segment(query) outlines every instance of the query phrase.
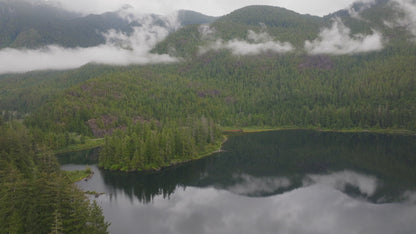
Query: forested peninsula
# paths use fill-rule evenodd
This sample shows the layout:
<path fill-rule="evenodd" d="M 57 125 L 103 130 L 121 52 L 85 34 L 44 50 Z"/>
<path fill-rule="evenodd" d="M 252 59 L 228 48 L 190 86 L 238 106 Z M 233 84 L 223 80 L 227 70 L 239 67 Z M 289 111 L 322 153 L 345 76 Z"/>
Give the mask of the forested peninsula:
<path fill-rule="evenodd" d="M 404 26 L 386 25 L 387 21 L 396 22 L 400 12 L 387 1 L 379 0 L 369 7 L 356 3 L 350 8 L 360 13 L 360 19 L 344 9 L 324 17 L 304 15 L 278 7 L 262 6 L 252 6 L 237 10 L 223 17 L 209 18 L 196 14 L 186 20 L 187 24 L 182 26 L 155 45 L 151 52 L 155 56 L 168 56 L 175 61 L 144 65 L 116 66 L 89 64 L 75 70 L 59 71 L 42 71 L 19 74 L 7 74 L 0 77 L 0 104 L 2 121 L 21 120 L 36 141 L 54 151 L 92 146 L 102 146 L 98 165 L 106 169 L 128 171 L 154 170 L 194 159 L 211 151 L 216 151 L 223 140 L 222 130 L 247 128 L 256 129 L 302 128 L 332 130 L 362 130 L 412 132 L 416 130 L 416 86 L 416 48 L 413 32 Z M 342 43 L 329 41 L 327 33 L 337 34 Z M 335 45 L 329 48 L 322 47 L 330 43 Z"/>

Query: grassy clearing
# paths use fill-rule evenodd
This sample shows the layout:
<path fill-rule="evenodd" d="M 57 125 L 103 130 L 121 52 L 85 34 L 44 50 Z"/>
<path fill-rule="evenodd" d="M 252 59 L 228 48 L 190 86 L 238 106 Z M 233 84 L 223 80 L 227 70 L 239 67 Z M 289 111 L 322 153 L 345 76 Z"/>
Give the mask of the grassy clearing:
<path fill-rule="evenodd" d="M 89 177 L 93 174 L 93 171 L 89 167 L 84 170 L 68 171 L 62 171 L 63 174 L 73 183 L 77 182 Z"/>
<path fill-rule="evenodd" d="M 100 138 L 96 139 L 86 139 L 85 144 L 75 144 L 55 151 L 54 153 L 57 154 L 72 152 L 90 149 L 96 148 L 104 145 L 104 138 Z"/>

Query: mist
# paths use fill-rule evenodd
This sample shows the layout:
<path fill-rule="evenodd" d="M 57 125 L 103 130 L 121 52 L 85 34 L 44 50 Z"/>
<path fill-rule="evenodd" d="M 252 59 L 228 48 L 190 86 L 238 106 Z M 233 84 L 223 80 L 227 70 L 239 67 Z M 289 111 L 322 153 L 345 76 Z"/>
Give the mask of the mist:
<path fill-rule="evenodd" d="M 174 17 L 164 19 L 170 27 L 163 27 L 153 24 L 150 18 L 141 18 L 140 22 L 142 26 L 134 28 L 134 32 L 129 35 L 111 30 L 104 34 L 107 43 L 98 46 L 85 48 L 66 48 L 56 45 L 51 45 L 37 49 L 19 49 L 7 48 L 0 50 L 0 74 L 9 73 L 20 73 L 37 70 L 61 70 L 78 68 L 86 64 L 91 63 L 114 65 L 119 65 L 121 66 L 135 64 L 139 65 L 161 63 L 170 63 L 178 61 L 178 59 L 165 54 L 161 55 L 157 54 L 153 54 L 150 52 L 155 45 L 166 37 L 172 29 L 178 27 L 175 23 Z"/>
<path fill-rule="evenodd" d="M 376 2 L 376 0 L 360 0 L 362 1 L 357 1 L 348 8 L 348 11 L 351 17 L 361 20 L 365 20 L 361 17 L 361 13 L 365 10 L 371 8 Z M 357 8 L 359 9 L 356 9 Z"/>
<path fill-rule="evenodd" d="M 231 51 L 232 54 L 238 56 L 253 55 L 257 55 L 265 52 L 286 53 L 291 51 L 295 48 L 288 42 L 282 42 L 274 40 L 270 35 L 266 32 L 257 33 L 249 29 L 247 35 L 247 40 L 235 39 L 229 41 L 225 41 L 221 39 L 218 39 L 214 41 L 208 42 L 208 45 L 200 48 L 200 55 L 212 50 L 216 51 L 225 49 Z M 203 28 L 201 32 L 201 37 L 206 39 L 210 39 L 215 31 L 216 30 Z"/>
<path fill-rule="evenodd" d="M 415 38 L 416 36 L 416 2 L 412 0 L 393 0 L 391 3 L 392 6 L 402 14 L 398 14 L 395 19 L 392 20 L 394 21 L 385 21 L 385 24 L 390 27 L 403 27 L 407 29 Z"/>
<path fill-rule="evenodd" d="M 361 53 L 374 51 L 378 51 L 384 48 L 382 34 L 374 29 L 371 35 L 357 34 L 351 35 L 351 30 L 343 24 L 343 22 L 339 19 L 335 19 L 331 27 L 332 28 L 325 28 L 319 33 L 318 38 L 313 41 L 305 41 L 304 47 L 307 52 L 311 54 L 324 54 L 341 55 Z"/>

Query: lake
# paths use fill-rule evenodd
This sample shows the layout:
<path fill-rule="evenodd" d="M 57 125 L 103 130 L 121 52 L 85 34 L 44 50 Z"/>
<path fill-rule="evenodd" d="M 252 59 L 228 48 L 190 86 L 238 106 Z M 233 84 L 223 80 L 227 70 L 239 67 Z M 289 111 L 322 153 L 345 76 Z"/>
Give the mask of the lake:
<path fill-rule="evenodd" d="M 363 233 L 368 234 L 379 233 L 416 233 L 416 136 L 390 135 L 367 133 L 342 133 L 301 130 L 287 130 L 283 131 L 242 134 L 235 134 L 223 146 L 223 151 L 202 159 L 158 172 L 132 173 L 111 172 L 102 170 L 97 167 L 98 150 L 92 150 L 60 155 L 58 159 L 65 170 L 83 169 L 89 165 L 95 172 L 91 179 L 77 183 L 82 190 L 106 193 L 95 199 L 102 208 L 107 221 L 111 222 L 110 233 L 141 233 L 145 234 L 160 233 L 197 234 L 210 233 L 233 234 L 274 233 L 333 233 L 342 234 Z"/>

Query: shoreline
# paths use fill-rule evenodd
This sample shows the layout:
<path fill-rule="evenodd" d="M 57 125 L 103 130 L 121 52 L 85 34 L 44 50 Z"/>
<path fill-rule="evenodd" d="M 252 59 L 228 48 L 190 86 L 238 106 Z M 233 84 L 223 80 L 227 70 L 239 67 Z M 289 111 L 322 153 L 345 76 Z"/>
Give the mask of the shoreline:
<path fill-rule="evenodd" d="M 235 134 L 239 134 L 267 132 L 279 131 L 294 130 L 308 130 L 322 132 L 347 133 L 367 133 L 399 135 L 416 135 L 415 131 L 399 129 L 335 129 L 313 128 L 289 127 L 275 127 L 277 128 L 269 127 L 264 128 L 252 127 L 234 128 L 230 127 L 226 127 L 222 130 L 223 134 L 223 139 L 221 142 L 209 147 L 209 149 L 199 154 L 192 159 L 188 159 L 184 161 L 174 162 L 171 164 L 162 166 L 159 168 L 140 170 L 134 170 L 128 171 L 116 170 L 104 169 L 110 171 L 116 171 L 129 173 L 134 172 L 157 172 L 161 171 L 204 158 L 213 155 L 213 154 L 223 152 L 222 148 L 223 144 L 227 142 L 229 137 Z M 75 147 L 70 150 L 61 150 L 55 151 L 55 154 L 69 153 L 101 147 L 104 143 L 102 139 L 96 139 L 99 143 L 99 144 L 82 147 Z M 101 168 L 103 168 L 98 163 L 97 165 Z M 212 149 L 213 151 L 209 150 Z"/>
<path fill-rule="evenodd" d="M 297 126 L 289 127 L 264 127 L 266 128 L 252 126 L 254 127 L 225 127 L 222 131 L 227 139 L 226 135 L 242 133 L 270 132 L 271 131 L 297 130 L 311 130 L 323 132 L 328 132 L 351 133 L 370 133 L 387 134 L 410 135 L 416 135 L 416 131 L 409 130 L 403 129 L 333 129 L 310 127 L 295 127 Z M 54 154 L 61 154 L 75 152 L 85 150 L 92 149 L 100 147 L 104 145 L 104 138 L 98 138 L 89 140 L 97 143 L 92 144 L 74 145 L 53 151 Z M 222 142 L 220 148 L 224 142 L 228 139 Z M 201 154 L 208 154 L 205 152 Z"/>
<path fill-rule="evenodd" d="M 88 168 L 84 170 L 79 170 L 71 171 L 61 170 L 64 174 L 71 182 L 72 183 L 76 183 L 83 180 L 88 180 L 94 175 L 94 171 L 89 168 L 88 170 Z M 76 178 L 72 178 L 70 177 L 74 177 L 74 175 L 75 175 L 79 176 Z"/>
<path fill-rule="evenodd" d="M 152 172 L 159 172 L 167 169 L 176 167 L 181 165 L 208 157 L 216 153 L 218 153 L 223 152 L 222 147 L 224 143 L 228 141 L 228 136 L 224 135 L 223 136 L 223 140 L 219 143 L 216 144 L 209 148 L 215 149 L 212 151 L 208 149 L 206 151 L 202 152 L 193 158 L 192 159 L 188 159 L 184 161 L 175 162 L 169 165 L 163 166 L 162 167 L 153 169 L 135 170 L 128 171 L 116 170 L 105 169 L 103 170 L 117 172 L 134 173 L 137 172 L 141 173 Z M 98 164 L 97 164 L 99 168 L 103 168 Z"/>
<path fill-rule="evenodd" d="M 349 133 L 370 133 L 385 134 L 408 135 L 416 135 L 416 131 L 409 130 L 403 129 L 333 129 L 321 128 L 309 127 L 311 128 L 303 127 L 292 127 L 268 127 L 264 128 L 252 127 L 245 127 L 239 128 L 237 127 L 233 128 L 227 127 L 222 131 L 229 134 L 240 133 L 245 133 L 268 132 L 275 131 L 296 130 L 310 130 L 322 132 L 326 132 Z"/>

